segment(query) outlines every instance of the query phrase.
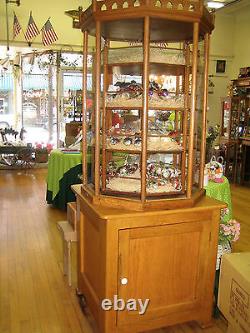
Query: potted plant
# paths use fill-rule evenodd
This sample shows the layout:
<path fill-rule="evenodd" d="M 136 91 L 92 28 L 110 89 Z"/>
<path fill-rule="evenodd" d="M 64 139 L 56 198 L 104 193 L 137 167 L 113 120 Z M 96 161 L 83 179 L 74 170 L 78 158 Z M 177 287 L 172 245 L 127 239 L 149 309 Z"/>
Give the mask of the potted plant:
<path fill-rule="evenodd" d="M 48 156 L 50 152 L 53 148 L 53 145 L 48 143 L 46 145 L 42 142 L 43 143 L 35 143 L 35 159 L 36 163 L 44 163 L 48 162 Z"/>
<path fill-rule="evenodd" d="M 234 219 L 228 219 L 228 209 L 226 208 L 221 211 L 221 216 L 219 232 L 219 240 L 217 258 L 217 270 L 219 267 L 221 258 L 224 253 L 231 253 L 231 242 L 235 242 L 239 239 L 240 235 L 240 223 Z"/>

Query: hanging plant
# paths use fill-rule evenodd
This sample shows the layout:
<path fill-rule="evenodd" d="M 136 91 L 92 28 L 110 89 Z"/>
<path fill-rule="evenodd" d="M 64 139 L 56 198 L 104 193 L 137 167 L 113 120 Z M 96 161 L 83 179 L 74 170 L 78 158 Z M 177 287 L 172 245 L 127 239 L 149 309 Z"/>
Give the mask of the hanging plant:
<path fill-rule="evenodd" d="M 78 65 L 79 58 L 77 58 L 71 61 L 72 60 L 68 59 L 64 56 L 63 56 L 62 52 L 50 51 L 37 56 L 38 57 L 38 65 L 41 70 L 48 69 L 49 66 L 59 66 L 70 67 L 70 68 L 74 69 L 79 66 Z M 45 58 L 46 54 L 48 56 Z"/>
<path fill-rule="evenodd" d="M 38 61 L 37 59 L 38 66 L 40 70 L 48 70 L 49 66 L 56 66 L 57 64 L 57 53 L 56 53 L 53 51 L 48 51 L 50 52 L 43 53 L 38 55 Z"/>
<path fill-rule="evenodd" d="M 59 54 L 59 60 L 60 64 L 66 67 L 70 67 L 74 69 L 78 66 L 77 65 L 79 59 L 76 59 L 72 61 L 68 60 L 70 59 L 65 59 L 61 52 Z"/>

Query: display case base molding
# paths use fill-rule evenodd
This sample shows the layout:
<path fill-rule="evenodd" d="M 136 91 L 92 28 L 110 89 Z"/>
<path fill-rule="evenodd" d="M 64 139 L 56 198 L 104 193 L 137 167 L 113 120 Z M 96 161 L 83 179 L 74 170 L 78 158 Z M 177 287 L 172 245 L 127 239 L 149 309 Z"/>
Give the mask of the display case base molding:
<path fill-rule="evenodd" d="M 79 191 L 77 197 L 80 208 L 80 220 L 78 224 L 78 291 L 84 296 L 86 303 L 96 322 L 100 333 L 127 333 L 140 332 L 190 321 L 196 321 L 203 327 L 210 326 L 213 304 L 213 290 L 217 250 L 220 210 L 226 205 L 205 196 L 191 208 L 150 211 L 135 211 L 113 208 L 109 208 L 94 204 Z M 130 307 L 130 312 L 126 307 L 122 312 L 114 309 L 115 298 L 122 299 L 127 305 L 132 300 L 136 300 L 137 308 Z M 149 302 L 144 314 L 139 314 L 140 309 L 137 300 L 141 300 L 144 304 L 148 298 Z M 102 302 L 106 299 L 110 300 L 112 305 L 110 309 L 105 311 L 102 307 Z"/>
<path fill-rule="evenodd" d="M 197 189 L 194 193 L 192 197 L 188 199 L 187 197 L 183 195 L 173 198 L 168 194 L 168 199 L 164 198 L 160 199 L 155 197 L 155 200 L 145 200 L 145 202 L 141 202 L 141 200 L 134 198 L 134 200 L 130 193 L 130 197 L 121 197 L 104 195 L 96 196 L 93 190 L 88 187 L 82 186 L 82 195 L 86 197 L 91 203 L 95 205 L 99 205 L 103 207 L 111 207 L 119 209 L 125 209 L 129 210 L 140 211 L 164 209 L 171 209 L 186 208 L 193 207 L 197 202 L 205 193 L 205 189 Z"/>

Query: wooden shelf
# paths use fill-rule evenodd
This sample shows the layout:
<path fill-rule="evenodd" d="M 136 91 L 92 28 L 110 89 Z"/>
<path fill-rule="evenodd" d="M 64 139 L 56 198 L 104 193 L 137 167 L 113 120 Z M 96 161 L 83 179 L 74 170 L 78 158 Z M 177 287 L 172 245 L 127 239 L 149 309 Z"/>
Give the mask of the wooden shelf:
<path fill-rule="evenodd" d="M 138 135 L 132 134 L 116 133 L 112 133 L 105 136 L 109 137 L 139 137 L 141 136 L 141 132 L 142 131 L 138 132 Z M 148 134 L 148 137 L 155 137 L 153 138 L 162 137 L 171 137 L 167 134 Z M 178 138 L 183 134 L 181 132 L 180 134 L 175 137 L 179 137 Z"/>
<path fill-rule="evenodd" d="M 141 150 L 136 150 L 128 149 L 124 150 L 126 149 L 117 149 L 105 148 L 106 151 L 113 152 L 120 152 L 132 154 L 141 154 Z"/>
<path fill-rule="evenodd" d="M 250 87 L 250 77 L 245 77 L 247 78 L 240 78 L 233 80 L 232 81 L 234 85 L 234 86 L 243 87 Z"/>
<path fill-rule="evenodd" d="M 148 111 L 168 111 L 178 111 L 182 112 L 190 110 L 190 108 L 178 107 L 153 107 L 149 106 L 148 109 Z M 105 109 L 108 110 L 117 110 L 115 111 L 122 110 L 129 110 L 127 111 L 136 110 L 141 110 L 144 108 L 141 106 L 134 106 L 136 107 L 131 106 L 127 107 L 121 106 L 106 106 Z"/>
<path fill-rule="evenodd" d="M 147 150 L 147 153 L 150 154 L 181 154 L 183 152 L 183 148 L 182 150 L 156 150 L 158 151 L 154 150 Z"/>
<path fill-rule="evenodd" d="M 185 73 L 185 69 L 186 65 L 182 64 L 176 64 L 157 62 L 150 62 L 149 65 L 149 74 L 152 75 L 170 75 L 177 76 L 184 75 Z M 109 63 L 107 64 L 110 73 L 115 74 L 137 76 L 142 76 L 142 72 L 143 64 L 142 62 L 133 62 L 121 63 L 117 62 L 119 63 Z M 187 67 L 191 68 L 191 65 Z"/>
<path fill-rule="evenodd" d="M 181 154 L 184 150 L 185 149 L 179 150 L 149 150 L 148 148 L 147 153 L 150 154 Z M 123 149 L 117 149 L 105 148 L 106 151 L 113 152 L 120 152 L 132 154 L 141 154 L 141 150 Z"/>

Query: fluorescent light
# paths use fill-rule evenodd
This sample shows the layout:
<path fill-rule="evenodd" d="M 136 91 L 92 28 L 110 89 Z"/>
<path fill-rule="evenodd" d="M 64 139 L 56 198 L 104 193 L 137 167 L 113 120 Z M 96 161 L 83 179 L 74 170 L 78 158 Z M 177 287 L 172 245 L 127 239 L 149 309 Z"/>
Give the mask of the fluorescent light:
<path fill-rule="evenodd" d="M 219 2 L 215 1 L 209 1 L 207 4 L 208 8 L 212 8 L 217 9 L 224 7 L 224 3 Z"/>

